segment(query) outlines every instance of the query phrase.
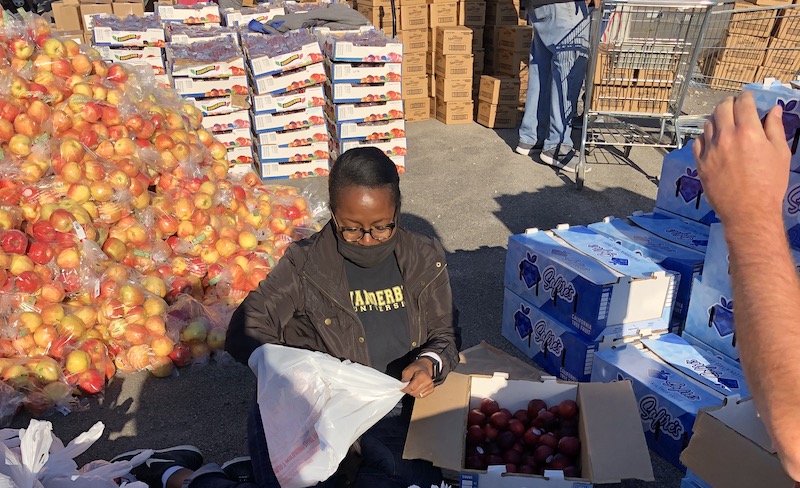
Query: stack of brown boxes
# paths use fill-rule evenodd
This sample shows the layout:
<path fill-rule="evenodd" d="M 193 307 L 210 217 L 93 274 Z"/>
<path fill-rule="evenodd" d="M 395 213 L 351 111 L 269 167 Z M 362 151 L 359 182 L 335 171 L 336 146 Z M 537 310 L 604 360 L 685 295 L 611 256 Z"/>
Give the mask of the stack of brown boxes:
<path fill-rule="evenodd" d="M 660 51 L 646 45 L 626 45 L 625 47 L 600 44 L 597 55 L 597 62 L 594 77 L 591 109 L 600 111 L 660 114 L 668 112 L 678 59 L 671 49 Z"/>
<path fill-rule="evenodd" d="M 474 105 L 472 96 L 474 61 L 472 53 L 472 41 L 473 31 L 469 28 L 462 26 L 454 27 L 437 27 L 435 35 L 436 41 L 434 64 L 436 95 L 436 119 L 446 124 L 462 124 L 472 122 L 474 115 Z"/>
<path fill-rule="evenodd" d="M 83 43 L 92 44 L 92 17 L 99 14 L 113 14 L 121 18 L 131 15 L 140 17 L 144 15 L 144 4 L 142 0 L 95 0 L 61 0 L 51 3 L 56 32 L 60 35 L 71 37 L 79 31 L 83 31 Z"/>
<path fill-rule="evenodd" d="M 426 69 L 428 85 L 429 102 L 429 117 L 435 118 L 436 104 L 436 55 L 437 29 L 441 27 L 454 27 L 458 25 L 458 20 L 459 6 L 456 0 L 428 0 L 429 18 L 429 29 L 427 33 L 428 39 L 428 50 L 426 54 Z"/>
<path fill-rule="evenodd" d="M 503 111 L 499 112 L 495 118 L 487 115 L 498 111 L 487 106 L 491 104 L 498 105 L 497 101 L 487 97 L 487 81 L 482 78 L 478 98 L 478 108 L 476 120 L 484 126 L 496 128 L 512 128 L 517 126 L 522 113 L 520 110 L 524 105 L 528 81 L 528 68 L 533 28 L 526 25 L 503 25 L 492 28 L 498 35 L 492 40 L 496 47 L 492 50 L 495 54 L 491 79 L 496 80 L 497 86 L 502 85 L 505 99 L 502 104 Z M 513 89 L 513 93 L 506 91 Z"/>
<path fill-rule="evenodd" d="M 484 29 L 486 18 L 486 3 L 481 0 L 461 0 L 458 5 L 459 10 L 458 19 L 458 25 L 468 27 L 473 33 L 473 43 L 472 47 L 473 59 L 473 99 L 477 102 L 477 96 L 479 88 L 481 76 L 485 68 Z"/>
<path fill-rule="evenodd" d="M 390 0 L 347 0 L 349 5 L 363 15 L 377 28 L 382 30 L 387 34 L 392 35 L 393 23 L 395 19 L 392 10 Z M 399 8 L 398 9 L 397 29 L 400 30 L 399 19 Z M 396 7 L 398 7 L 400 2 L 396 2 Z"/>
<path fill-rule="evenodd" d="M 787 83 L 791 80 L 797 79 L 797 74 L 800 69 L 800 29 L 800 8 L 794 8 L 786 11 L 784 15 L 778 19 L 769 42 L 769 48 L 765 56 L 761 67 L 757 70 L 755 81 L 763 81 L 765 77 L 773 77 L 779 79 L 782 83 Z"/>
<path fill-rule="evenodd" d="M 506 26 L 526 25 L 527 23 L 523 18 L 525 15 L 524 10 L 521 9 L 519 0 L 488 0 L 486 4 L 486 16 L 484 32 L 485 66 L 484 73 L 489 74 L 496 74 L 495 69 L 497 68 L 499 44 L 500 28 Z"/>
<path fill-rule="evenodd" d="M 732 13 L 724 45 L 716 57 L 711 76 L 711 87 L 725 89 L 739 89 L 742 83 L 748 83 L 756 80 L 757 71 L 763 64 L 765 55 L 776 20 L 773 15 L 766 15 L 764 11 Z M 752 9 L 754 4 L 743 2 L 737 2 L 734 9 Z"/>
<path fill-rule="evenodd" d="M 481 76 L 478 99 L 478 107 L 476 121 L 480 124 L 492 128 L 517 128 L 519 119 L 519 97 L 520 83 L 519 79 L 511 77 L 496 77 L 488 75 Z"/>
<path fill-rule="evenodd" d="M 396 0 L 396 15 L 397 37 L 403 44 L 402 93 L 404 104 L 405 117 L 407 121 L 414 121 L 425 120 L 429 118 L 429 103 L 428 99 L 429 83 L 426 72 L 426 55 L 428 48 L 428 6 L 425 0 Z M 384 27 L 384 31 L 391 35 L 391 27 Z"/>

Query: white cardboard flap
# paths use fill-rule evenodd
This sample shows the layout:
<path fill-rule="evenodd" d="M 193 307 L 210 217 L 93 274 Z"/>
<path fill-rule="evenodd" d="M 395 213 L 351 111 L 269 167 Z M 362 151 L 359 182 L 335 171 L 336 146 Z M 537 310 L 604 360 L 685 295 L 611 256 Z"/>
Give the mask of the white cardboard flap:
<path fill-rule="evenodd" d="M 729 401 L 717 408 L 704 410 L 699 413 L 694 425 L 693 434 L 688 446 L 681 454 L 680 461 L 714 488 L 750 488 L 754 487 L 785 488 L 793 488 L 795 484 L 782 468 L 779 458 L 761 447 L 757 442 L 764 442 L 765 428 L 757 416 L 752 400 L 746 400 L 741 402 Z M 748 432 L 760 440 L 755 442 L 739 432 Z M 737 427 L 730 427 L 723 422 L 729 422 Z"/>
<path fill-rule="evenodd" d="M 594 483 L 617 483 L 624 479 L 635 479 L 647 481 L 654 481 L 651 459 L 642 428 L 638 409 L 630 380 L 610 383 L 581 383 L 578 392 L 578 403 L 582 412 L 582 422 L 581 429 L 585 434 L 585 451 L 591 452 L 590 466 L 591 478 Z"/>
<path fill-rule="evenodd" d="M 443 383 L 437 386 L 432 394 L 424 398 L 416 400 L 403 454 L 403 459 L 423 459 L 431 461 L 436 466 L 455 471 L 462 471 L 464 451 L 461 447 L 466 429 L 466 417 L 468 410 L 470 377 L 451 371 Z"/>

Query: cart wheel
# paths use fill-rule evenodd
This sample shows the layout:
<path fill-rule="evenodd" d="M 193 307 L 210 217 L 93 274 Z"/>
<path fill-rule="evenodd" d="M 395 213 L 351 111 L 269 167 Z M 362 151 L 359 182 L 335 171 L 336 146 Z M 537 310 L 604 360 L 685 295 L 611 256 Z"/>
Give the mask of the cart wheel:
<path fill-rule="evenodd" d="M 586 153 L 587 155 L 591 155 L 597 146 L 594 144 L 588 144 L 586 147 Z"/>
<path fill-rule="evenodd" d="M 585 178 L 586 172 L 586 163 L 584 162 L 579 164 L 577 168 L 576 179 L 576 187 L 579 191 L 583 189 L 584 185 Z"/>
<path fill-rule="evenodd" d="M 629 159 L 632 148 L 632 146 L 626 146 L 624 150 L 624 156 Z"/>

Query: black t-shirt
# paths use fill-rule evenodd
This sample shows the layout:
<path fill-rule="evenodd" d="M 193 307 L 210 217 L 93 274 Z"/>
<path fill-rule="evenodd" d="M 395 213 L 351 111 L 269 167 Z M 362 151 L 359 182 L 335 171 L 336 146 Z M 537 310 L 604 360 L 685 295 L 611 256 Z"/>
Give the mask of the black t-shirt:
<path fill-rule="evenodd" d="M 410 352 L 410 336 L 402 276 L 394 252 L 373 268 L 362 268 L 345 259 L 345 268 L 350 290 L 350 296 L 353 308 L 363 324 L 370 360 L 373 368 L 396 377 L 403 367 L 408 364 L 408 359 L 403 357 Z M 389 367 L 391 363 L 400 359 L 399 363 Z"/>

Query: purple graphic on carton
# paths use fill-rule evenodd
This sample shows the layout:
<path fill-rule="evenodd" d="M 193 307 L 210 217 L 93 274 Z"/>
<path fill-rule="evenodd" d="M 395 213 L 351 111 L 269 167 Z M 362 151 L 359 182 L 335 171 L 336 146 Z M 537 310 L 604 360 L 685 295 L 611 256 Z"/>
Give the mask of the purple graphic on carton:
<path fill-rule="evenodd" d="M 515 313 L 514 318 L 514 326 L 521 340 L 522 339 L 529 339 L 533 332 L 533 327 L 529 315 L 531 308 L 521 304 L 520 310 Z"/>
<path fill-rule="evenodd" d="M 740 385 L 738 380 L 729 378 L 724 378 L 725 371 L 718 367 L 710 364 L 704 363 L 696 359 L 689 359 L 685 364 L 699 375 L 719 384 L 728 390 L 739 389 Z"/>
<path fill-rule="evenodd" d="M 698 170 L 686 167 L 686 174 L 682 175 L 676 182 L 676 198 L 679 194 L 687 204 L 694 201 L 695 208 L 699 208 L 700 204 L 700 199 L 703 192 L 702 182 L 698 179 Z"/>
<path fill-rule="evenodd" d="M 653 395 L 644 395 L 639 402 L 640 418 L 647 425 L 649 430 L 654 433 L 659 431 L 664 433 L 674 439 L 679 441 L 684 434 L 685 428 L 679 418 L 676 418 L 665 408 L 659 405 L 657 397 Z"/>
<path fill-rule="evenodd" d="M 544 320 L 539 320 L 534 326 L 534 340 L 546 357 L 548 351 L 551 352 L 557 356 L 561 356 L 564 349 L 564 345 L 560 337 L 550 328 L 549 328 Z"/>
<path fill-rule="evenodd" d="M 722 337 L 735 333 L 733 307 L 733 300 L 728 300 L 724 297 L 720 297 L 720 303 L 715 304 L 710 308 L 708 313 L 709 317 L 709 328 L 713 325 L 721 337 Z"/>
<path fill-rule="evenodd" d="M 541 279 L 541 275 L 538 266 L 535 264 L 539 256 L 530 253 L 526 253 L 527 258 L 519 263 L 520 275 L 520 280 L 523 280 L 529 289 L 537 286 L 536 292 L 538 296 L 538 284 Z"/>
<path fill-rule="evenodd" d="M 796 113 L 792 112 L 800 107 L 797 100 L 792 100 L 786 101 L 779 98 L 776 103 L 781 106 L 783 110 L 782 117 L 786 139 L 790 146 L 791 152 L 792 154 L 796 154 L 800 140 L 800 116 Z"/>

